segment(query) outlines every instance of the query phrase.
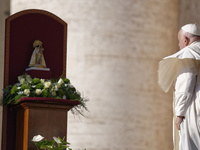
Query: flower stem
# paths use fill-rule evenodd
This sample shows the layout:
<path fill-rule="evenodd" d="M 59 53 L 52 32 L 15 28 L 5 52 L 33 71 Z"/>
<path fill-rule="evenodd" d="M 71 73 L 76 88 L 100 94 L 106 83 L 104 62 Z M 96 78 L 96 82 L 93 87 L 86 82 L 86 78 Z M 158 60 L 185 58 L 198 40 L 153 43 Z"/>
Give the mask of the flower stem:
<path fill-rule="evenodd" d="M 37 150 L 41 150 L 37 147 L 39 146 L 34 142 L 35 146 L 36 146 Z"/>

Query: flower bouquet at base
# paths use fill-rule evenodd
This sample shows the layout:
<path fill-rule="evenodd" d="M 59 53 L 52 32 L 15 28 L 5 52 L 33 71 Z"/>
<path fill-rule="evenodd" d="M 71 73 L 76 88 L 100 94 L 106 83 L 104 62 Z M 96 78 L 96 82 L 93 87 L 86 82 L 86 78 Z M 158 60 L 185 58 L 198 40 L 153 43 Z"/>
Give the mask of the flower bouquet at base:
<path fill-rule="evenodd" d="M 86 101 L 87 103 L 88 99 L 81 96 L 80 92 L 76 90 L 76 88 L 71 84 L 69 79 L 67 78 L 60 77 L 59 79 L 44 79 L 34 78 L 32 79 L 29 74 L 24 74 L 20 76 L 18 76 L 18 80 L 19 82 L 13 85 L 8 85 L 3 91 L 2 103 L 1 104 L 5 106 L 10 105 L 18 104 L 20 101 L 22 97 L 40 97 L 51 98 L 62 99 L 78 101 L 80 105 L 76 105 L 73 109 L 71 109 L 73 114 L 77 113 L 83 115 L 83 110 L 88 110 L 86 106 Z"/>

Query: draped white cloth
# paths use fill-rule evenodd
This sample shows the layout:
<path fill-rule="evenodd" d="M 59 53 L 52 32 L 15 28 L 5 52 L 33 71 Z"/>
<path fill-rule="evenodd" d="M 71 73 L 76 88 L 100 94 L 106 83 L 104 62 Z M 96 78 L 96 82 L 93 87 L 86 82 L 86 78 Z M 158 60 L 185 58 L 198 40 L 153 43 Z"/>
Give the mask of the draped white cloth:
<path fill-rule="evenodd" d="M 174 141 L 174 145 L 177 145 L 177 142 L 179 142 L 179 146 L 175 150 L 200 150 L 200 42 L 193 42 L 193 43 L 176 53 L 170 56 L 164 58 L 159 64 L 158 75 L 159 79 L 158 82 L 162 89 L 167 92 L 174 82 L 174 116 L 184 116 L 183 122 L 181 124 L 179 134 L 179 141 L 176 141 L 176 134 L 173 135 Z M 177 130 L 175 126 L 173 130 Z"/>

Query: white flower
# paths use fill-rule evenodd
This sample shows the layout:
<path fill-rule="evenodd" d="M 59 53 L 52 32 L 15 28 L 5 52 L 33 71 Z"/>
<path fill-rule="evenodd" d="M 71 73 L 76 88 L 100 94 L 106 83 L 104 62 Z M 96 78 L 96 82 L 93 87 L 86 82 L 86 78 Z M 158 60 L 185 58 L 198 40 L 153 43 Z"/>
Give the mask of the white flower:
<path fill-rule="evenodd" d="M 32 88 L 35 88 L 36 86 L 37 85 L 32 85 Z"/>
<path fill-rule="evenodd" d="M 25 83 L 25 79 L 23 78 L 21 78 L 20 81 L 21 84 L 24 84 Z"/>
<path fill-rule="evenodd" d="M 59 87 L 60 89 L 61 85 L 57 84 L 56 86 L 55 84 L 55 88 L 57 88 L 57 91 Z"/>
<path fill-rule="evenodd" d="M 32 77 L 31 79 L 30 75 L 26 75 L 26 79 L 25 80 L 29 83 L 33 82 L 32 81 Z"/>
<path fill-rule="evenodd" d="M 70 89 L 71 88 L 73 88 L 75 87 L 71 84 L 69 84 Z"/>
<path fill-rule="evenodd" d="M 62 85 L 64 82 L 62 78 L 60 78 L 58 82 L 59 85 Z"/>
<path fill-rule="evenodd" d="M 51 82 L 49 81 L 45 82 L 44 83 L 44 88 L 49 88 L 51 86 Z"/>
<path fill-rule="evenodd" d="M 33 137 L 32 141 L 34 142 L 38 142 L 42 140 L 43 139 L 45 138 L 40 135 L 37 135 Z"/>
<path fill-rule="evenodd" d="M 76 91 L 78 95 L 80 95 L 82 94 L 77 90 Z"/>
<path fill-rule="evenodd" d="M 54 91 L 52 91 L 52 95 L 55 96 L 56 96 L 56 92 Z"/>
<path fill-rule="evenodd" d="M 64 82 L 62 78 L 60 78 L 57 84 L 57 87 L 60 88 L 60 87 Z"/>
<path fill-rule="evenodd" d="M 61 77 L 58 82 L 59 85 L 60 83 L 60 85 L 64 83 L 63 79 Z"/>
<path fill-rule="evenodd" d="M 19 91 L 18 94 L 18 95 L 23 94 L 25 93 L 23 91 Z"/>
<path fill-rule="evenodd" d="M 42 91 L 41 89 L 36 89 L 36 94 L 39 95 L 43 92 Z"/>
<path fill-rule="evenodd" d="M 45 79 L 40 79 L 41 83 L 44 84 L 45 83 Z"/>
<path fill-rule="evenodd" d="M 59 144 L 62 143 L 60 139 L 56 137 L 53 137 L 54 141 Z"/>
<path fill-rule="evenodd" d="M 22 89 L 20 88 L 22 87 L 17 87 L 18 90 Z"/>
<path fill-rule="evenodd" d="M 58 91 L 58 87 L 59 89 L 58 85 L 55 85 L 53 91 Z"/>
<path fill-rule="evenodd" d="M 30 90 L 29 89 L 25 89 L 24 92 L 25 95 L 29 96 L 30 92 Z"/>

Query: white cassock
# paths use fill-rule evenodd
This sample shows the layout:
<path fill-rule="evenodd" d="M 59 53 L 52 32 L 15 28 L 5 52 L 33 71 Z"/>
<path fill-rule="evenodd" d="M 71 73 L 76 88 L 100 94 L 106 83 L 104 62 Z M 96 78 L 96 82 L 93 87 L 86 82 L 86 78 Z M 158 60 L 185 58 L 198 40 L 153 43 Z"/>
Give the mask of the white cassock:
<path fill-rule="evenodd" d="M 193 43 L 174 54 L 170 56 L 164 58 L 159 64 L 158 75 L 159 79 L 158 82 L 162 89 L 167 92 L 172 85 L 174 85 L 174 116 L 184 116 L 183 121 L 180 126 L 180 131 L 178 131 L 174 125 L 173 140 L 174 138 L 174 146 L 175 150 L 200 150 L 200 42 L 193 42 Z M 179 134 L 177 139 L 175 132 Z"/>

